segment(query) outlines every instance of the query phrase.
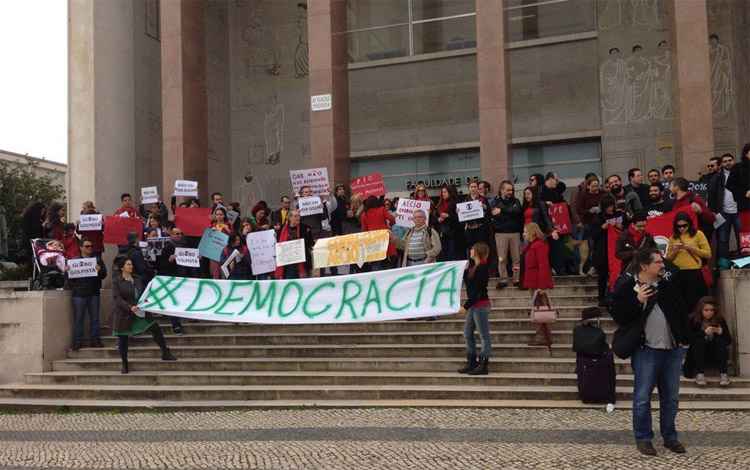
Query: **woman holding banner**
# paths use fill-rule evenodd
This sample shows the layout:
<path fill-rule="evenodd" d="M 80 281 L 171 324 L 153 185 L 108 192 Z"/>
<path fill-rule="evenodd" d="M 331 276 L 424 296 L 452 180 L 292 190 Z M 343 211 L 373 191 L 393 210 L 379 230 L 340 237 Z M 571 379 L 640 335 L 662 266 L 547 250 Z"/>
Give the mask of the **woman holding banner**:
<path fill-rule="evenodd" d="M 708 262 L 711 257 L 711 248 L 704 234 L 696 228 L 691 217 L 684 212 L 676 213 L 673 224 L 673 234 L 669 241 L 666 258 L 673 263 L 680 269 L 677 273 L 677 285 L 687 306 L 688 311 L 692 311 L 699 299 L 707 295 L 708 288 L 703 277 L 703 264 Z"/>
<path fill-rule="evenodd" d="M 232 232 L 232 228 L 229 223 L 226 216 L 226 209 L 222 206 L 217 206 L 214 210 L 211 217 L 212 222 L 211 227 L 214 231 L 219 231 L 231 236 Z M 220 263 L 210 259 L 209 268 L 212 279 L 221 279 L 221 274 Z"/>

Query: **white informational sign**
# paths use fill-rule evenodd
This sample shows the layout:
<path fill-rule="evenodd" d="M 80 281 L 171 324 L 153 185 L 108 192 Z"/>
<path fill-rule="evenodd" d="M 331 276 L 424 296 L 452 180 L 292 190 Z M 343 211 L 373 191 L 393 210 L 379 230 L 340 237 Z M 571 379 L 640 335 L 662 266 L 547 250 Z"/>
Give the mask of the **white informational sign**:
<path fill-rule="evenodd" d="M 229 224 L 230 225 L 234 225 L 235 221 L 236 221 L 240 214 L 237 212 L 233 210 L 229 210 L 227 211 L 226 212 L 226 217 Z"/>
<path fill-rule="evenodd" d="M 238 250 L 234 249 L 230 255 L 221 266 L 221 270 L 225 278 L 228 279 L 230 275 L 229 266 L 234 261 L 238 261 L 242 258 L 242 254 Z"/>
<path fill-rule="evenodd" d="M 174 196 L 198 197 L 198 181 L 180 180 L 175 180 Z"/>
<path fill-rule="evenodd" d="M 275 257 L 276 253 L 276 238 L 274 230 L 263 230 L 265 231 L 252 232 L 247 235 L 246 240 L 251 259 L 251 267 L 253 275 L 259 275 L 275 271 L 276 267 L 276 261 Z"/>
<path fill-rule="evenodd" d="M 85 258 L 71 259 L 67 260 L 67 265 L 68 269 L 67 273 L 69 278 L 72 279 L 90 277 L 95 277 L 99 274 L 96 269 L 97 265 L 97 259 L 93 257 Z"/>
<path fill-rule="evenodd" d="M 323 94 L 319 95 L 311 95 L 311 111 L 324 111 L 332 109 L 332 94 Z"/>
<path fill-rule="evenodd" d="M 101 214 L 81 214 L 79 222 L 78 231 L 102 231 L 102 222 L 103 218 Z"/>
<path fill-rule="evenodd" d="M 420 210 L 424 211 L 427 217 L 427 225 L 429 225 L 429 217 L 431 205 L 431 201 L 421 201 L 409 199 L 399 199 L 395 216 L 396 224 L 405 227 L 410 228 L 414 227 L 413 216 L 413 212 L 416 210 Z"/>
<path fill-rule="evenodd" d="M 302 187 L 307 186 L 311 188 L 313 195 L 326 195 L 330 193 L 330 188 L 327 168 L 313 168 L 315 169 L 295 170 L 290 170 L 290 178 L 294 194 L 298 195 Z"/>
<path fill-rule="evenodd" d="M 200 258 L 198 249 L 188 248 L 175 248 L 175 256 L 177 265 L 185 267 L 200 268 Z"/>
<path fill-rule="evenodd" d="M 306 256 L 304 239 L 299 239 L 295 240 L 277 243 L 275 246 L 276 254 L 276 266 L 282 266 L 300 263 L 306 261 Z"/>
<path fill-rule="evenodd" d="M 484 210 L 481 201 L 467 201 L 469 202 L 459 203 L 456 206 L 457 213 L 459 222 L 463 222 L 473 220 L 480 219 L 484 217 Z"/>
<path fill-rule="evenodd" d="M 147 187 L 141 188 L 141 204 L 153 204 L 158 202 L 159 198 L 158 194 L 158 190 L 156 186 Z"/>
<path fill-rule="evenodd" d="M 317 196 L 313 196 L 309 197 L 302 197 L 297 200 L 297 206 L 301 216 L 305 216 L 317 214 L 322 214 L 324 211 L 322 203 L 321 198 Z"/>

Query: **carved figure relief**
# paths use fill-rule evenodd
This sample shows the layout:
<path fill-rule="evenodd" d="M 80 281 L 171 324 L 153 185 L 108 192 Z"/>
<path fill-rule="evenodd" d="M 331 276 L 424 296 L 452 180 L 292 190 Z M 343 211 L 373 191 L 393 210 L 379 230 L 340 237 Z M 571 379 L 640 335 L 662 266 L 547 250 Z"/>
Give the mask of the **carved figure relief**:
<path fill-rule="evenodd" d="M 717 117 L 722 117 L 726 115 L 733 109 L 735 97 L 732 74 L 732 64 L 731 51 L 729 47 L 721 43 L 718 35 L 712 34 L 709 38 L 709 52 L 711 68 L 712 103 L 713 115 Z"/>
<path fill-rule="evenodd" d="M 598 0 L 598 26 L 600 31 L 608 31 L 620 29 L 632 28 L 650 30 L 657 30 L 661 25 L 661 20 L 659 8 L 659 0 Z"/>
<path fill-rule="evenodd" d="M 603 62 L 600 68 L 600 85 L 602 89 L 602 117 L 605 124 L 610 124 L 623 123 L 627 122 L 626 105 L 625 107 L 626 92 L 625 62 L 622 57 L 621 51 L 617 48 L 612 48 L 609 52 L 609 59 Z"/>
<path fill-rule="evenodd" d="M 622 26 L 623 20 L 623 0 L 600 0 L 598 3 L 600 9 L 598 22 L 599 24 L 599 29 L 603 31 L 616 29 Z"/>
<path fill-rule="evenodd" d="M 633 47 L 632 54 L 626 61 L 625 65 L 627 85 L 626 88 L 626 103 L 627 117 L 628 121 L 638 121 L 645 120 L 650 118 L 650 104 L 652 80 L 650 61 L 646 58 L 642 56 L 642 47 L 638 45 Z"/>
<path fill-rule="evenodd" d="M 671 74 L 672 61 L 671 54 L 667 41 L 661 41 L 658 46 L 661 53 L 652 59 L 653 83 L 651 102 L 651 110 L 652 114 L 655 119 L 671 119 L 673 116 Z"/>
<path fill-rule="evenodd" d="M 265 156 L 265 163 L 269 165 L 275 165 L 279 163 L 281 154 L 283 150 L 285 115 L 284 105 L 278 102 L 278 98 L 275 94 L 273 100 L 270 110 L 266 114 L 264 120 Z"/>
<path fill-rule="evenodd" d="M 632 25 L 637 28 L 652 29 L 656 28 L 660 24 L 658 0 L 631 0 L 632 12 Z"/>
<path fill-rule="evenodd" d="M 309 76 L 309 48 L 307 34 L 307 5 L 304 3 L 298 3 L 297 8 L 297 20 L 296 24 L 297 30 L 297 44 L 294 56 L 294 62 L 295 78 L 303 78 Z"/>

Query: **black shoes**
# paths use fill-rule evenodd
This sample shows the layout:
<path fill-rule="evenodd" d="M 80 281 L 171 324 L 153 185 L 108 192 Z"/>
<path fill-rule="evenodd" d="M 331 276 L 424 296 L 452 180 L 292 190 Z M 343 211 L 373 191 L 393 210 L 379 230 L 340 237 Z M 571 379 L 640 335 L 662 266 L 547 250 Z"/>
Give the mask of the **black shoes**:
<path fill-rule="evenodd" d="M 677 454 L 685 454 L 686 450 L 684 446 L 678 441 L 674 441 L 670 442 L 664 442 L 664 447 Z"/>
<path fill-rule="evenodd" d="M 128 374 L 129 372 L 129 368 L 127 359 L 122 361 L 121 374 Z"/>
<path fill-rule="evenodd" d="M 467 361 L 463 368 L 459 369 L 457 372 L 461 374 L 467 374 L 478 366 L 478 362 L 475 355 L 471 354 L 467 354 Z"/>
<path fill-rule="evenodd" d="M 657 456 L 658 454 L 651 441 L 637 441 L 637 448 L 640 453 L 646 456 Z"/>
<path fill-rule="evenodd" d="M 499 290 L 506 288 L 508 285 L 508 283 L 504 281 L 497 282 L 496 289 Z"/>
<path fill-rule="evenodd" d="M 183 330 L 181 326 L 174 326 L 173 329 L 174 334 L 178 336 L 182 336 L 183 334 Z"/>
<path fill-rule="evenodd" d="M 473 369 L 468 372 L 468 375 L 488 375 L 488 358 L 480 358 L 479 364 Z"/>
<path fill-rule="evenodd" d="M 103 345 L 100 339 L 98 338 L 91 340 L 90 347 L 95 348 L 102 348 L 103 346 Z"/>
<path fill-rule="evenodd" d="M 163 351 L 161 359 L 164 361 L 177 361 L 177 359 L 168 349 L 164 351 Z"/>

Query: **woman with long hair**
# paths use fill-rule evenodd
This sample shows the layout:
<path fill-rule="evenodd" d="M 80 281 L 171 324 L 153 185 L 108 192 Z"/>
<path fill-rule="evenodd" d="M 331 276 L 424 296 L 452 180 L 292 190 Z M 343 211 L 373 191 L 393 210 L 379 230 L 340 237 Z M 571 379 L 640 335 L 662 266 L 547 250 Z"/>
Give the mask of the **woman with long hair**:
<path fill-rule="evenodd" d="M 677 274 L 677 285 L 681 292 L 689 310 L 693 309 L 700 298 L 708 294 L 708 288 L 704 280 L 702 270 L 703 264 L 709 261 L 711 257 L 711 247 L 703 232 L 696 228 L 692 218 L 687 213 L 679 212 L 675 217 L 673 224 L 673 234 L 669 241 L 666 258 L 679 268 Z"/>
<path fill-rule="evenodd" d="M 526 187 L 523 192 L 522 210 L 524 226 L 533 223 L 539 227 L 543 233 L 551 233 L 553 226 L 547 208 L 539 198 L 539 191 L 532 187 Z"/>
<path fill-rule="evenodd" d="M 522 266 L 521 283 L 523 288 L 531 290 L 533 299 L 540 294 L 544 294 L 546 290 L 552 289 L 554 285 L 549 259 L 549 245 L 545 238 L 544 234 L 538 224 L 532 222 L 524 226 L 524 238 L 527 243 L 522 255 Z M 536 335 L 528 345 L 535 346 L 544 346 L 551 347 L 552 341 L 551 334 L 547 324 L 541 323 L 537 325 Z"/>
<path fill-rule="evenodd" d="M 458 259 L 461 232 L 456 209 L 456 205 L 458 201 L 458 197 L 456 189 L 454 185 L 443 184 L 440 189 L 439 201 L 436 205 L 433 217 L 436 222 L 435 227 L 440 236 L 442 250 L 439 256 L 439 261 L 450 261 Z"/>
<path fill-rule="evenodd" d="M 706 386 L 705 373 L 706 364 L 711 361 L 718 367 L 720 375 L 720 387 L 726 387 L 730 385 L 728 374 L 728 349 L 732 342 L 728 326 L 721 312 L 717 300 L 712 297 L 702 297 L 697 303 L 695 308 L 689 319 L 689 325 L 691 334 L 690 343 L 690 348 L 686 362 L 686 369 L 694 369 L 696 386 Z"/>
<path fill-rule="evenodd" d="M 467 299 L 461 308 L 461 312 L 466 314 L 464 333 L 467 355 L 467 361 L 464 367 L 457 372 L 472 375 L 488 375 L 488 364 L 492 351 L 492 344 L 489 326 L 489 316 L 491 305 L 488 295 L 487 287 L 489 279 L 488 259 L 490 254 L 489 246 L 483 242 L 478 242 L 470 250 L 470 259 L 468 268 L 463 275 L 467 293 Z M 476 340 L 474 334 L 478 328 L 482 343 L 482 352 L 477 356 Z"/>
<path fill-rule="evenodd" d="M 364 202 L 364 210 L 360 216 L 361 232 L 380 230 L 388 230 L 395 222 L 395 218 L 390 212 L 386 211 L 380 199 L 374 196 L 369 196 Z M 391 242 L 389 242 L 387 253 L 387 260 L 367 263 L 367 269 L 373 271 L 388 269 L 388 260 L 396 255 L 396 246 Z"/>
<path fill-rule="evenodd" d="M 214 210 L 211 216 L 211 227 L 213 230 L 222 232 L 229 236 L 232 234 L 232 228 L 227 219 L 226 214 L 226 209 L 222 206 L 217 206 Z M 209 269 L 212 279 L 221 279 L 221 264 L 214 260 L 209 260 Z"/>
<path fill-rule="evenodd" d="M 64 236 L 65 212 L 65 208 L 61 203 L 53 202 L 48 209 L 46 213 L 46 219 L 43 225 L 43 237 L 62 241 Z"/>

